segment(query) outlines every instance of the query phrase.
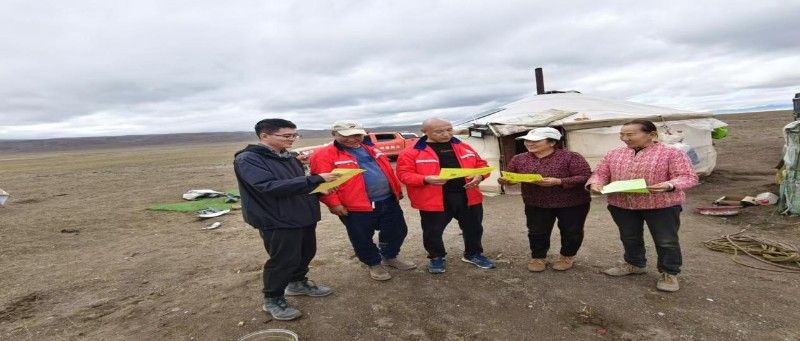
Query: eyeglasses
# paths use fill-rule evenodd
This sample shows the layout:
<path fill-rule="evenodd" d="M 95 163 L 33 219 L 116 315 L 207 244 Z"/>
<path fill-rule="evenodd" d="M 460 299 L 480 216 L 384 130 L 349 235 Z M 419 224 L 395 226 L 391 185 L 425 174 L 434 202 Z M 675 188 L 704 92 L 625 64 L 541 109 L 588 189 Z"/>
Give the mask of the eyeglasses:
<path fill-rule="evenodd" d="M 297 139 L 301 138 L 301 135 L 294 133 L 296 134 L 271 134 L 269 135 L 281 137 L 287 139 Z"/>

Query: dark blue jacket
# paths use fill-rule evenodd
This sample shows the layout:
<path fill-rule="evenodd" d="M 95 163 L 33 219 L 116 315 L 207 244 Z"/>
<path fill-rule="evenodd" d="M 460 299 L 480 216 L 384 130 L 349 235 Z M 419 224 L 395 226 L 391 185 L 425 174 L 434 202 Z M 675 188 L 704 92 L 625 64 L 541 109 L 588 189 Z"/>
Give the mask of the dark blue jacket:
<path fill-rule="evenodd" d="M 294 157 L 288 157 L 280 156 L 265 146 L 252 144 L 235 154 L 234 169 L 240 191 L 244 221 L 253 227 L 264 230 L 288 228 L 300 228 L 316 224 L 321 219 L 320 210 L 320 205 L 316 194 L 308 194 L 325 180 L 320 175 L 306 176 L 301 162 Z"/>

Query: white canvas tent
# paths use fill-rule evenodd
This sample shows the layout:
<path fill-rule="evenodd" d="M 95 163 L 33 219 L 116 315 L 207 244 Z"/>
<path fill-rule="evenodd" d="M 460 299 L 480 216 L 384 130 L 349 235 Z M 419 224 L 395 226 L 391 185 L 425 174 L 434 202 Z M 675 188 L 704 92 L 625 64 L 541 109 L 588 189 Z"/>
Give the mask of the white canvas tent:
<path fill-rule="evenodd" d="M 521 141 L 515 139 L 535 127 L 547 126 L 556 127 L 564 133 L 564 148 L 583 154 L 592 167 L 610 150 L 624 145 L 619 139 L 619 132 L 622 124 L 632 119 L 643 118 L 655 122 L 665 142 L 673 142 L 689 154 L 697 173 L 707 175 L 714 169 L 716 162 L 716 152 L 712 143 L 711 133 L 714 128 L 727 126 L 709 113 L 694 112 L 648 105 L 625 101 L 595 97 L 573 92 L 536 95 L 505 105 L 457 125 L 456 129 L 468 132 L 464 139 L 492 165 L 498 167 L 489 180 L 482 183 L 481 190 L 485 192 L 502 192 L 501 188 L 495 180 L 512 156 L 525 151 Z"/>

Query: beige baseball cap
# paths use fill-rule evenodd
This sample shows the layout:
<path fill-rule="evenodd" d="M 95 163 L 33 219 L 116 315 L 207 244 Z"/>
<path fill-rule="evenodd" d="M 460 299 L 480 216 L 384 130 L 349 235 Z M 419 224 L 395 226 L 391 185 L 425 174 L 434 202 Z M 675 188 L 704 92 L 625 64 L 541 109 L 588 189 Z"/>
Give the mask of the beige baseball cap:
<path fill-rule="evenodd" d="M 359 135 L 365 135 L 367 134 L 362 125 L 356 121 L 352 120 L 344 120 L 340 121 L 335 121 L 331 130 L 344 136 Z"/>

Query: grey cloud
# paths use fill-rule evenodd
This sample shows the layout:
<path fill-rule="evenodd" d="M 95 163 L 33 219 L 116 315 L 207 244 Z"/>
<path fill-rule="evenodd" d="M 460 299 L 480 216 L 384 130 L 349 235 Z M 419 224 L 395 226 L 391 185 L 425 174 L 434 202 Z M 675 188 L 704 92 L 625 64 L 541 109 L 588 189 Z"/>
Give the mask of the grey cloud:
<path fill-rule="evenodd" d="M 534 93 L 533 66 L 544 66 L 547 89 L 578 90 L 590 94 L 696 110 L 726 109 L 788 103 L 800 82 L 800 47 L 790 43 L 798 40 L 799 5 L 778 1 L 738 4 L 725 1 L 652 3 L 582 1 L 558 4 L 518 1 L 478 4 L 438 1 L 389 3 L 385 2 L 337 1 L 320 3 L 286 2 L 145 1 L 126 4 L 111 2 L 31 2 L 13 1 L 0 4 L 0 127 L 0 138 L 49 138 L 54 128 L 64 136 L 235 130 L 249 130 L 253 123 L 267 115 L 286 116 L 307 128 L 324 128 L 343 115 L 377 125 L 413 123 L 430 114 L 456 120 Z"/>
<path fill-rule="evenodd" d="M 769 52 L 774 53 L 778 51 L 795 50 L 800 37 L 800 30 L 792 29 L 800 20 L 800 3 L 794 2 L 767 2 L 752 2 L 745 6 L 740 7 L 721 4 L 705 4 L 699 3 L 700 7 L 693 10 L 695 13 L 684 13 L 692 19 L 691 25 L 676 24 L 665 28 L 663 37 L 675 43 L 693 45 L 699 48 L 706 49 L 720 46 L 735 51 L 749 51 L 758 53 Z"/>

